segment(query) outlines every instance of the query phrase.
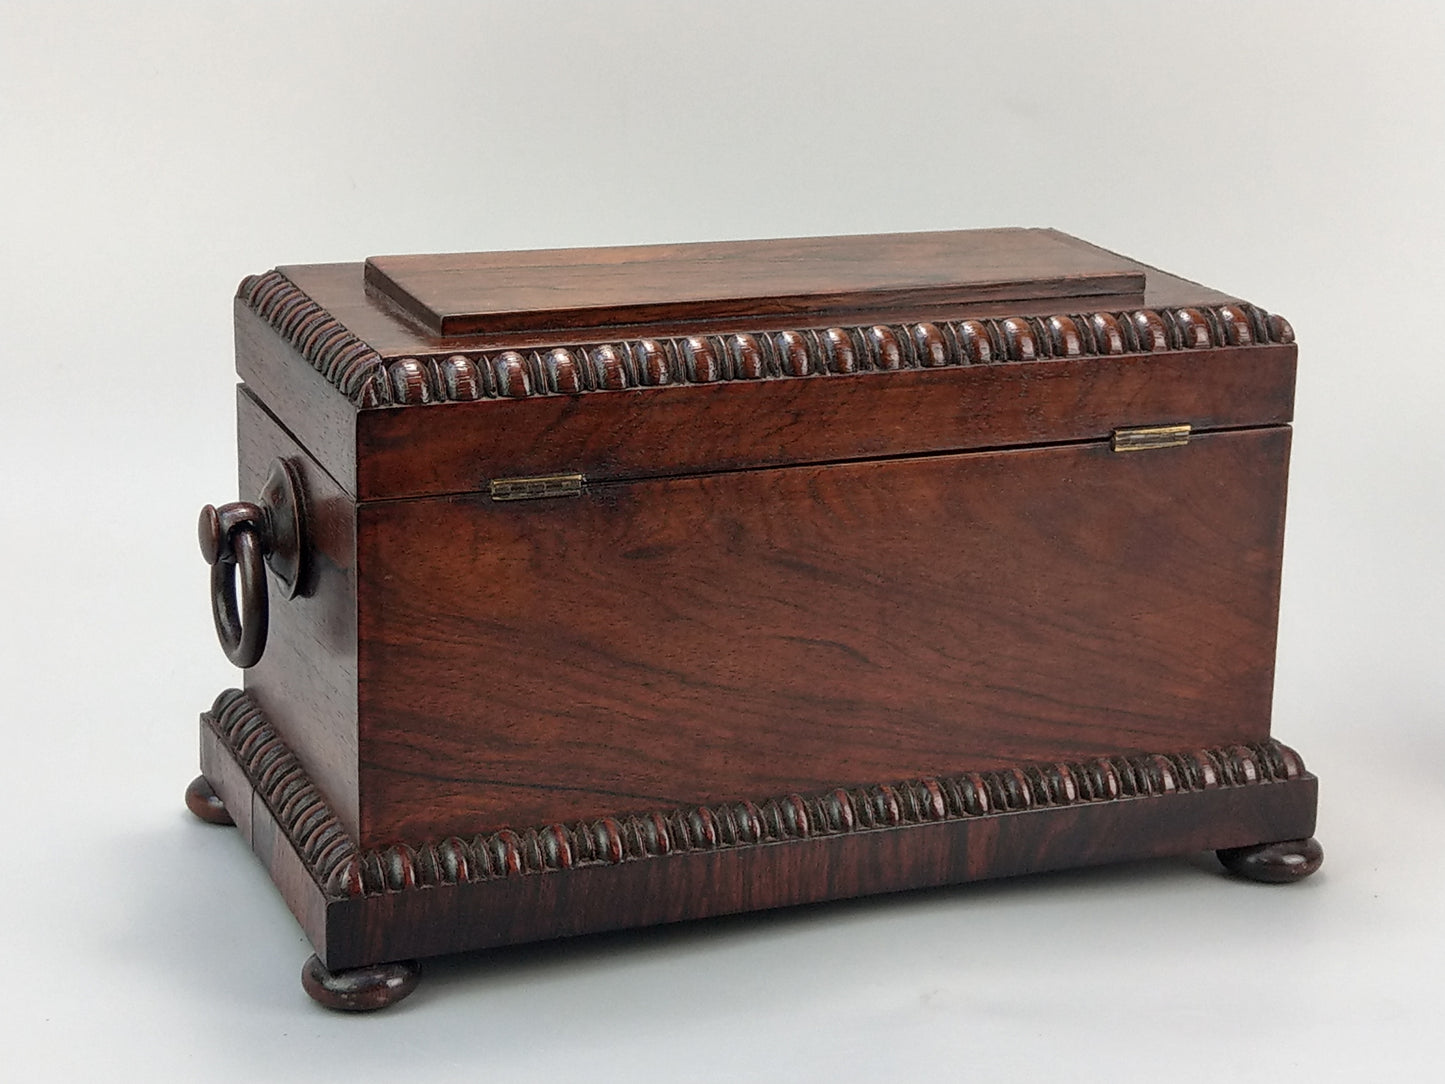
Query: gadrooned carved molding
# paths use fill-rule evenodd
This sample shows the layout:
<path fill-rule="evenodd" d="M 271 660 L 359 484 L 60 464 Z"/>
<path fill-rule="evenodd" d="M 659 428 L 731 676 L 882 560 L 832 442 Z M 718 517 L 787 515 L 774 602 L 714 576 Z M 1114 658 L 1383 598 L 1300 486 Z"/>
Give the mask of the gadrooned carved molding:
<path fill-rule="evenodd" d="M 255 701 L 242 690 L 228 689 L 220 694 L 202 720 L 211 726 L 244 771 L 256 795 L 264 801 L 280 827 L 312 873 L 323 886 L 335 871 L 355 858 L 357 851 L 355 844 L 292 751 L 265 718 Z"/>
<path fill-rule="evenodd" d="M 386 368 L 380 356 L 277 270 L 257 276 L 249 276 L 240 283 L 237 296 L 265 321 L 315 369 L 354 403 L 363 406 L 389 404 Z"/>
<path fill-rule="evenodd" d="M 742 801 L 522 829 L 505 829 L 476 836 L 359 852 L 296 759 L 247 693 L 232 689 L 220 694 L 207 717 L 329 897 L 344 898 L 651 859 L 679 853 L 713 851 L 1024 811 L 1295 780 L 1306 773 L 1295 751 L 1277 741 L 1179 753 L 1105 757 L 832 790 L 812 795 L 791 794 L 758 802 Z"/>
<path fill-rule="evenodd" d="M 785 330 L 711 333 L 669 338 L 648 338 L 530 350 L 472 351 L 401 358 L 387 362 L 278 271 L 244 279 L 237 294 L 319 372 L 354 403 L 363 408 L 604 391 L 740 380 L 785 379 L 1083 357 L 1092 357 L 1293 342 L 1293 331 L 1285 319 L 1243 302 L 1196 308 L 1171 308 Z"/>

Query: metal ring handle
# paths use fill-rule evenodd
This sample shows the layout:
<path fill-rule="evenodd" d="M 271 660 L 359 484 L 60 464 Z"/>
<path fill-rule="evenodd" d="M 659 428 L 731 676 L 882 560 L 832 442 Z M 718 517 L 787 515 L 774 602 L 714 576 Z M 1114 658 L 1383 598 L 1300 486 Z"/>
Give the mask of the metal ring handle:
<path fill-rule="evenodd" d="M 241 526 L 229 534 L 230 556 L 219 559 L 211 566 L 211 603 L 216 631 L 224 652 L 233 664 L 242 668 L 254 666 L 263 654 L 268 633 L 269 603 L 262 543 L 257 531 L 248 526 Z M 239 602 L 237 587 L 239 576 Z"/>
<path fill-rule="evenodd" d="M 285 600 L 309 594 L 309 534 L 300 467 L 293 461 L 279 458 L 273 462 L 255 503 L 242 501 L 216 506 L 207 505 L 201 510 L 197 533 L 202 555 L 211 568 L 211 601 L 216 633 L 226 655 L 237 667 L 248 668 L 259 662 L 266 645 L 269 619 L 268 566 Z"/>

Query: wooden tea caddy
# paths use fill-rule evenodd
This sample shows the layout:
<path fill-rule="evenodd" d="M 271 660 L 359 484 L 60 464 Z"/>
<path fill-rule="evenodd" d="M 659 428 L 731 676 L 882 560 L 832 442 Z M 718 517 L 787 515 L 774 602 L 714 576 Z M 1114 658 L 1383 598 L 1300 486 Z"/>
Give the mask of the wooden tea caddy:
<path fill-rule="evenodd" d="M 240 828 L 317 950 L 302 973 L 307 991 L 331 1008 L 375 1009 L 409 993 L 422 956 L 1085 864 L 1217 849 L 1227 868 L 1262 881 L 1294 881 L 1317 869 L 1316 780 L 1269 730 L 1296 345 L 1286 321 L 1241 301 L 1048 230 L 991 230 L 632 248 L 373 258 L 362 264 L 285 267 L 243 281 L 235 304 L 241 502 L 202 510 L 201 534 L 221 642 L 246 677 L 201 716 L 201 775 L 186 796 L 198 816 Z"/>

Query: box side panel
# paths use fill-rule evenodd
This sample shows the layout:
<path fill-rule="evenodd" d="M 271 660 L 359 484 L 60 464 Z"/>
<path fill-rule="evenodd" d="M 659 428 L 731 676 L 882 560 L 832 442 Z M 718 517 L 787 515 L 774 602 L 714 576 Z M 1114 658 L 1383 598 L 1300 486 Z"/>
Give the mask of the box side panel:
<path fill-rule="evenodd" d="M 238 431 L 241 499 L 255 500 L 274 460 L 285 457 L 298 467 L 307 506 L 306 518 L 311 537 L 309 574 L 303 595 L 288 601 L 268 572 L 270 612 L 267 644 L 260 662 L 245 672 L 245 686 L 298 757 L 347 830 L 354 836 L 358 827 L 355 503 L 243 386 L 238 391 Z"/>
<path fill-rule="evenodd" d="M 594 487 L 580 498 L 497 503 L 476 495 L 366 504 L 359 507 L 361 845 L 594 817 L 1064 759 L 1256 742 L 1268 737 L 1289 433 L 1277 428 L 1197 435 L 1187 446 L 1121 454 L 1100 443 L 711 475 Z"/>
<path fill-rule="evenodd" d="M 356 408 L 300 355 L 294 343 L 283 336 L 238 297 L 234 305 L 237 372 L 247 387 L 308 451 L 320 466 L 348 493 L 356 492 Z"/>
<path fill-rule="evenodd" d="M 224 803 L 240 834 L 265 867 L 289 908 L 314 946 L 324 952 L 327 930 L 327 905 L 324 895 L 303 858 L 267 806 L 263 795 L 256 793 L 253 783 L 216 727 L 216 718 L 209 712 L 202 715 L 200 730 L 201 760 L 202 771 Z"/>

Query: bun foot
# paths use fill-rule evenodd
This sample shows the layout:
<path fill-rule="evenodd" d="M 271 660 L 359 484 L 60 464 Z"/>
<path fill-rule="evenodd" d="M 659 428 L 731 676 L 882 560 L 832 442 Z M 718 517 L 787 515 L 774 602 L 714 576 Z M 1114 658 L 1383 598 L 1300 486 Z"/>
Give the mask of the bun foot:
<path fill-rule="evenodd" d="M 328 1009 L 350 1012 L 367 1012 L 385 1008 L 407 997 L 416 987 L 420 972 L 419 966 L 413 961 L 378 964 L 332 972 L 313 954 L 302 969 L 302 985 L 311 998 Z"/>
<path fill-rule="evenodd" d="M 188 809 L 198 818 L 209 823 L 224 826 L 233 826 L 234 822 L 223 801 L 215 792 L 208 780 L 202 775 L 195 778 L 186 789 L 185 799 Z"/>
<path fill-rule="evenodd" d="M 1233 874 L 1259 882 L 1278 884 L 1302 880 L 1319 869 L 1323 859 L 1323 852 L 1319 843 L 1312 838 L 1218 850 L 1216 854 L 1224 866 Z"/>

